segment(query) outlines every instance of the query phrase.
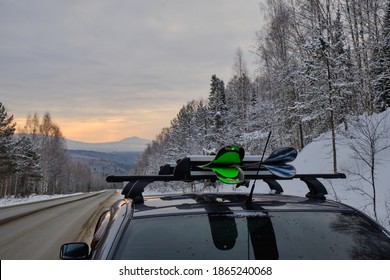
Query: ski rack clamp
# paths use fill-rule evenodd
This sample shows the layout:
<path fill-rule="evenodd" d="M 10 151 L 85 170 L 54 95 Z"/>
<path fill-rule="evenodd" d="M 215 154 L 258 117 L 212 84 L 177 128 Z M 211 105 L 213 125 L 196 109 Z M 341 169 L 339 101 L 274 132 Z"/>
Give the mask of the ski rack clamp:
<path fill-rule="evenodd" d="M 191 182 L 201 180 L 208 180 L 215 182 L 217 178 L 214 172 L 199 168 L 199 166 L 204 164 L 213 160 L 214 156 L 188 156 L 175 163 L 167 164 L 161 167 L 158 175 L 139 175 L 117 176 L 111 175 L 106 178 L 106 182 L 128 182 L 121 193 L 127 198 L 133 199 L 135 203 L 143 203 L 143 198 L 142 194 L 145 188 L 151 183 L 157 181 L 176 181 Z M 330 174 L 297 174 L 291 178 L 281 178 L 273 174 L 264 168 L 258 168 L 260 164 L 256 164 L 262 159 L 258 156 L 246 156 L 240 166 L 243 170 L 245 175 L 245 179 L 257 179 L 262 180 L 277 194 L 283 193 L 283 188 L 276 180 L 289 180 L 298 178 L 304 182 L 310 191 L 306 194 L 306 198 L 319 199 L 325 199 L 325 195 L 328 193 L 324 185 L 317 178 L 328 179 L 345 179 L 346 175 L 342 173 Z"/>

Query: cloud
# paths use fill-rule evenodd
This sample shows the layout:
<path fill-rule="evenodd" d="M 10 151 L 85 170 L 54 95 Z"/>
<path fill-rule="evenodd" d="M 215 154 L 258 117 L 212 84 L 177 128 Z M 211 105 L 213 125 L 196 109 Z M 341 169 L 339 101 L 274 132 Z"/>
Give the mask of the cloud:
<path fill-rule="evenodd" d="M 225 80 L 229 79 L 234 52 L 239 45 L 246 51 L 253 42 L 255 32 L 259 27 L 261 16 L 257 0 L 203 1 L 164 0 L 156 1 L 117 0 L 112 1 L 94 0 L 73 1 L 47 0 L 28 0 L 22 1 L 0 0 L 0 62 L 0 98 L 14 114 L 20 117 L 36 111 L 41 112 L 50 111 L 54 118 L 68 119 L 71 124 L 74 119 L 90 120 L 101 114 L 122 116 L 130 122 L 135 118 L 132 112 L 139 111 L 140 119 L 149 117 L 140 113 L 145 108 L 170 108 L 170 115 L 163 114 L 167 125 L 183 104 L 192 99 L 207 97 L 211 75 L 216 74 Z M 154 127 L 147 135 L 156 135 L 161 128 Z"/>

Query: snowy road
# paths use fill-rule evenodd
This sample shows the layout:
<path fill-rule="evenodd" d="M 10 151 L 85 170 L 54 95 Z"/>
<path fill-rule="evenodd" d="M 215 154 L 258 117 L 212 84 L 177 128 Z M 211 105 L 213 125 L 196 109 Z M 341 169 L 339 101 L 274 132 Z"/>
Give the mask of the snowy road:
<path fill-rule="evenodd" d="M 95 225 L 88 223 L 93 215 L 102 210 L 104 203 L 115 197 L 115 190 L 102 192 L 93 194 L 86 194 L 64 198 L 9 207 L 0 208 L 0 259 L 14 259 L 18 260 L 27 259 L 45 260 L 54 259 L 58 259 L 58 255 L 61 244 L 78 240 L 81 233 L 86 227 L 92 227 Z"/>

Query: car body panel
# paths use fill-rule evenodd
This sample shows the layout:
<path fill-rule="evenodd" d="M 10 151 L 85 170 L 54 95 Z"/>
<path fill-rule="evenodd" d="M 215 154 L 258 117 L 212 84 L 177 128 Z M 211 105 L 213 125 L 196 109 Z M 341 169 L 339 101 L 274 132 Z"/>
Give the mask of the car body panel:
<path fill-rule="evenodd" d="M 152 196 L 145 196 L 143 203 L 135 204 L 129 199 L 120 200 L 111 210 L 112 217 L 99 241 L 91 253 L 90 259 L 134 258 L 149 259 L 210 259 L 217 258 L 248 259 L 331 259 L 390 258 L 390 234 L 366 215 L 346 205 L 330 200 L 321 200 L 275 194 L 254 194 L 251 202 L 248 204 L 247 195 L 238 193 L 208 193 L 206 194 L 179 194 Z M 141 227 L 150 228 L 137 237 L 136 245 L 126 245 L 131 233 L 141 223 L 145 224 Z M 265 221 L 270 225 L 261 230 L 265 239 L 258 238 L 250 229 Z M 183 250 L 175 249 L 181 254 L 169 253 L 167 248 L 172 248 L 195 247 L 190 255 L 183 254 Z M 210 238 L 187 240 L 185 239 L 195 232 L 199 236 L 211 230 Z M 227 240 L 224 232 L 235 232 L 240 229 L 239 234 Z M 325 250 L 319 246 L 315 246 L 319 241 L 330 245 Z M 251 244 L 251 249 L 246 251 L 239 249 L 246 244 Z M 123 253 L 125 246 L 131 252 L 141 250 L 136 254 Z M 205 247 L 200 245 L 210 241 L 212 238 L 214 246 L 209 245 Z M 358 249 L 355 244 L 371 244 Z M 234 251 L 223 250 L 223 246 L 230 247 Z M 196 247 L 190 246 L 188 242 L 198 243 Z M 302 255 L 293 253 L 302 248 Z M 347 248 L 343 250 L 337 250 L 337 246 Z M 159 223 L 158 221 L 166 221 L 173 224 Z M 197 221 L 190 229 L 191 221 Z M 176 238 L 178 243 L 169 243 Z M 168 233 L 162 240 L 164 231 Z M 143 250 L 141 244 L 148 248 Z M 232 242 L 238 245 L 231 247 Z M 346 254 L 346 250 L 354 252 Z M 370 240 L 380 240 L 375 243 Z M 379 253 L 373 255 L 374 250 Z M 251 239 L 245 239 L 250 235 Z M 177 231 L 172 230 L 177 227 Z M 245 234 L 245 230 L 250 232 Z M 164 242 L 168 247 L 164 247 Z"/>
<path fill-rule="evenodd" d="M 360 211 L 338 202 L 325 199 L 328 191 L 319 179 L 345 179 L 346 175 L 341 173 L 325 174 L 296 174 L 296 168 L 287 164 L 297 157 L 297 150 L 290 147 L 278 149 L 263 161 L 263 156 L 246 155 L 242 147 L 235 145 L 224 147 L 214 156 L 187 156 L 173 163 L 162 166 L 156 175 L 111 175 L 106 178 L 107 182 L 125 183 L 122 193 L 124 199 L 117 201 L 99 220 L 89 255 L 91 259 L 279 259 L 390 259 L 390 233 L 376 222 Z M 278 182 L 297 179 L 309 190 L 305 197 L 283 195 L 283 188 Z M 65 245 L 61 255 L 65 259 L 85 258 L 85 244 Z M 271 194 L 258 194 L 254 192 L 255 183 L 249 188 L 251 180 L 261 180 L 269 186 Z M 150 193 L 154 191 L 164 192 L 169 189 L 182 191 L 191 189 L 193 193 L 145 195 L 146 187 Z M 231 193 L 220 192 L 217 180 L 234 184 Z M 67 253 L 66 247 L 72 249 Z"/>

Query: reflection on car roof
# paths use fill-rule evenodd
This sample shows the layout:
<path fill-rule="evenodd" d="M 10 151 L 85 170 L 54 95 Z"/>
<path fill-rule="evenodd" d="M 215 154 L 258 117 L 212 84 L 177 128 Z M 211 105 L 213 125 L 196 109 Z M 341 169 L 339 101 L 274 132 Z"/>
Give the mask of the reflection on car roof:
<path fill-rule="evenodd" d="M 253 203 L 249 206 L 245 204 L 248 195 L 241 194 L 229 193 L 221 194 L 210 193 L 206 194 L 194 194 L 151 196 L 145 196 L 145 200 L 143 204 L 136 204 L 134 207 L 134 218 L 149 216 L 173 215 L 184 214 L 182 215 L 209 213 L 211 212 L 220 213 L 226 213 L 231 212 L 238 213 L 254 211 L 261 212 L 284 211 L 347 211 L 351 209 L 343 204 L 328 200 L 320 203 L 307 198 L 284 195 L 264 194 L 253 194 Z"/>

